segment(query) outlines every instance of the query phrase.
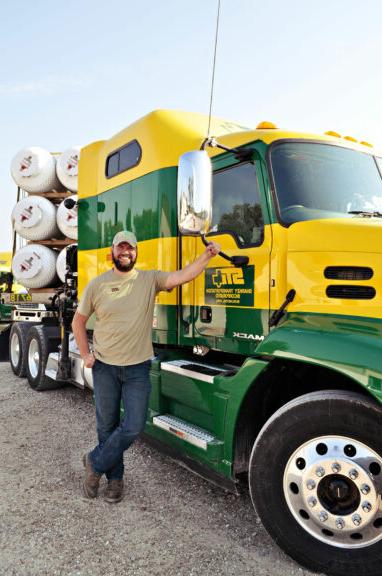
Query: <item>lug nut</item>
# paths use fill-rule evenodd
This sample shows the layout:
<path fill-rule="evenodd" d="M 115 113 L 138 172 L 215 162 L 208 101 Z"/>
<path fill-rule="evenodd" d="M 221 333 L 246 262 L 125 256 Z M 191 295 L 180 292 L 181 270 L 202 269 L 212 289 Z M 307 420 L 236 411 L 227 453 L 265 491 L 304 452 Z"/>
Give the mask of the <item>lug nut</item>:
<path fill-rule="evenodd" d="M 308 503 L 311 508 L 313 508 L 317 503 L 317 499 L 315 497 L 311 497 L 308 499 Z"/>
<path fill-rule="evenodd" d="M 364 502 L 362 505 L 362 507 L 363 511 L 367 513 L 371 511 L 372 507 L 370 503 L 371 502 Z"/>
<path fill-rule="evenodd" d="M 361 489 L 362 494 L 367 495 L 370 491 L 370 486 L 366 484 L 364 484 L 362 485 L 360 491 Z"/>
<path fill-rule="evenodd" d="M 316 471 L 316 475 L 319 477 L 321 477 L 325 475 L 325 471 L 323 467 L 322 466 L 318 466 L 320 467 L 317 467 Z"/>
<path fill-rule="evenodd" d="M 327 512 L 323 511 L 321 511 L 318 517 L 321 522 L 326 522 L 328 518 L 328 516 Z"/>
<path fill-rule="evenodd" d="M 352 480 L 356 480 L 358 476 L 358 471 L 354 468 L 349 471 L 349 476 Z"/>
<path fill-rule="evenodd" d="M 335 463 L 332 465 L 332 469 L 333 473 L 337 473 L 340 472 L 341 468 L 340 464 L 339 463 Z"/>
<path fill-rule="evenodd" d="M 343 529 L 345 525 L 345 521 L 341 518 L 337 518 L 335 523 L 337 528 L 340 530 L 342 530 Z"/>
<path fill-rule="evenodd" d="M 352 516 L 352 520 L 355 526 L 359 526 L 361 524 L 362 520 L 361 516 L 359 514 L 355 514 Z"/>
<path fill-rule="evenodd" d="M 308 489 L 309 490 L 313 490 L 316 486 L 316 484 L 314 480 L 310 479 L 309 479 L 306 484 Z"/>

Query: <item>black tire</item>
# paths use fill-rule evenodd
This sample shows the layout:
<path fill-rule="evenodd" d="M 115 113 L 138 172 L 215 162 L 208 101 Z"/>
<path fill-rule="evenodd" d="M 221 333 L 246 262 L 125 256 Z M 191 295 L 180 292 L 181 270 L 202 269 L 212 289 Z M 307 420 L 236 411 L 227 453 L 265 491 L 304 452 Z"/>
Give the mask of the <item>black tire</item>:
<path fill-rule="evenodd" d="M 26 377 L 27 356 L 26 347 L 27 336 L 28 332 L 33 325 L 33 324 L 26 322 L 15 322 L 12 326 L 9 337 L 9 360 L 12 370 L 17 377 Z"/>
<path fill-rule="evenodd" d="M 27 351 L 26 356 L 27 358 L 26 373 L 29 384 L 35 391 L 43 391 L 62 387 L 65 383 L 51 379 L 45 375 L 45 369 L 50 352 L 57 351 L 59 342 L 58 333 L 58 329 L 39 325 L 31 328 L 28 334 L 26 347 Z"/>
<path fill-rule="evenodd" d="M 263 427 L 254 445 L 250 459 L 249 482 L 252 501 L 267 531 L 282 549 L 299 563 L 312 570 L 334 576 L 380 576 L 382 572 L 382 515 L 379 511 L 382 488 L 382 409 L 373 399 L 354 393 L 343 391 L 325 391 L 307 394 L 291 401 L 276 412 Z"/>

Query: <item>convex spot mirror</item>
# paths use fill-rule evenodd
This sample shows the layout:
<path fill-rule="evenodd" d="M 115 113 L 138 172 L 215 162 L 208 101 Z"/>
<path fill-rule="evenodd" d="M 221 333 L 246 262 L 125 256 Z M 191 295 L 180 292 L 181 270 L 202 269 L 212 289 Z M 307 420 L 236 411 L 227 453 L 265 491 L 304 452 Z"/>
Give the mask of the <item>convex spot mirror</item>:
<path fill-rule="evenodd" d="M 208 233 L 210 229 L 212 218 L 212 168 L 210 159 L 206 151 L 192 151 L 184 154 L 179 158 L 177 191 L 178 209 L 178 223 L 180 234 L 194 236 Z"/>

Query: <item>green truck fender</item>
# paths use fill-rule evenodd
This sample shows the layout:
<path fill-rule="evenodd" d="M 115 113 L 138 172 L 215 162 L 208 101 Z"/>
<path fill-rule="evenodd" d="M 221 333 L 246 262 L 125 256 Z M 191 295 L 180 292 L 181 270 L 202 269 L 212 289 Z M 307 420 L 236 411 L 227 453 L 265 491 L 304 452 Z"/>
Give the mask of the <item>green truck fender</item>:
<path fill-rule="evenodd" d="M 288 314 L 284 322 L 272 330 L 265 340 L 260 344 L 256 350 L 257 355 L 268 358 L 282 358 L 295 361 L 303 362 L 328 368 L 350 378 L 368 390 L 382 404 L 382 321 L 375 319 L 334 315 L 308 314 Z"/>
<path fill-rule="evenodd" d="M 362 387 L 370 393 L 378 402 L 382 404 L 382 322 L 374 319 L 333 315 L 307 314 L 288 314 L 285 320 L 272 330 L 258 347 L 254 356 L 248 357 L 235 375 L 230 377 L 216 377 L 215 401 L 220 409 L 215 411 L 220 424 L 216 427 L 219 436 L 225 439 L 222 471 L 227 474 L 233 474 L 232 464 L 237 471 L 246 470 L 250 447 L 265 420 L 271 413 L 266 414 L 261 406 L 266 400 L 264 382 L 268 377 L 274 360 L 284 360 L 288 362 L 299 362 L 312 366 L 321 367 L 341 375 L 341 380 L 349 379 L 349 388 Z"/>

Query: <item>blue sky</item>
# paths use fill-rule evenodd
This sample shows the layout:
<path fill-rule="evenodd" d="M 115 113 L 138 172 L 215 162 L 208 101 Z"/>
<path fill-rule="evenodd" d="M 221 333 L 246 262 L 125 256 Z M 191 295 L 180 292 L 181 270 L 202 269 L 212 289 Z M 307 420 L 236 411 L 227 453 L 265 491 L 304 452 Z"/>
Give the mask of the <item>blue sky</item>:
<path fill-rule="evenodd" d="M 53 3 L 46 0 L 2 2 L 0 21 L 0 187 L 3 206 L 0 217 L 0 250 L 11 249 L 10 213 L 14 204 L 16 190 L 9 174 L 10 160 L 23 146 L 36 145 L 55 151 L 109 137 L 149 111 L 159 108 L 171 108 L 208 113 L 217 0 L 90 0 L 67 0 Z M 381 31 L 382 3 L 378 0 L 322 0 L 318 2 L 270 0 L 261 3 L 256 0 L 222 0 L 213 111 L 216 115 L 254 127 L 260 120 L 273 120 L 279 127 L 320 132 L 330 129 L 368 141 L 382 149 L 382 78 L 380 71 L 382 48 Z"/>

